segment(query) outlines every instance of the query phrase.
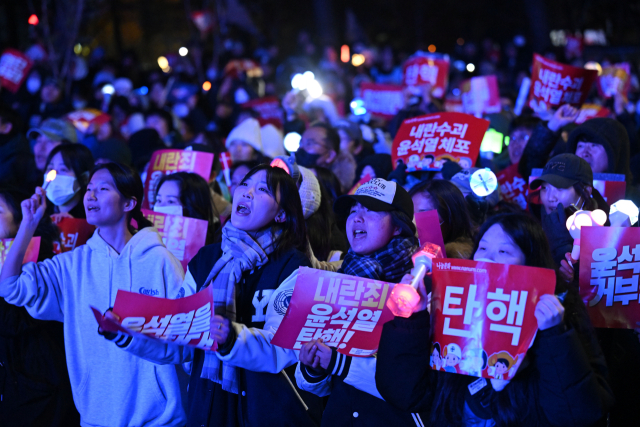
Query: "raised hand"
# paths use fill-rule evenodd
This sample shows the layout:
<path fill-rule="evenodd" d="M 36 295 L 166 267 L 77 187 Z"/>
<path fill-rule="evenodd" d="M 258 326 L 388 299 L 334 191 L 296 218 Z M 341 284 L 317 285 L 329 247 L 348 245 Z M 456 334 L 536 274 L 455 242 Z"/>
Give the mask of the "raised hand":
<path fill-rule="evenodd" d="M 567 125 L 574 122 L 578 116 L 579 110 L 575 108 L 568 104 L 565 104 L 556 111 L 551 118 L 548 123 L 548 128 L 555 132 Z"/>
<path fill-rule="evenodd" d="M 21 202 L 21 208 L 23 217 L 21 227 L 24 226 L 30 231 L 35 230 L 43 217 L 46 209 L 46 193 L 41 187 L 37 187 L 35 194 L 31 196 L 32 197 Z"/>

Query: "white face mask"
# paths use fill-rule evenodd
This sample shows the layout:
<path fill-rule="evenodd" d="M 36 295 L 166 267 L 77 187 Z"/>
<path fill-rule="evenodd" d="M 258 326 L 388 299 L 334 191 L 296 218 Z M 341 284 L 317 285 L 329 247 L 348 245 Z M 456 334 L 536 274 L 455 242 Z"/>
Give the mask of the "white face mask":
<path fill-rule="evenodd" d="M 495 261 L 485 258 L 479 258 L 475 259 L 474 257 L 474 261 L 479 262 L 486 262 L 495 263 Z"/>
<path fill-rule="evenodd" d="M 46 189 L 46 196 L 55 206 L 60 206 L 72 199 L 77 192 L 76 185 L 77 179 L 74 177 L 58 174 L 57 174 L 54 180 L 49 183 Z M 45 185 L 46 183 L 46 174 L 45 176 Z"/>
<path fill-rule="evenodd" d="M 178 205 L 157 206 L 159 205 L 158 204 L 154 205 L 153 211 L 157 213 L 161 213 L 169 215 L 179 216 L 183 216 L 183 207 Z"/>

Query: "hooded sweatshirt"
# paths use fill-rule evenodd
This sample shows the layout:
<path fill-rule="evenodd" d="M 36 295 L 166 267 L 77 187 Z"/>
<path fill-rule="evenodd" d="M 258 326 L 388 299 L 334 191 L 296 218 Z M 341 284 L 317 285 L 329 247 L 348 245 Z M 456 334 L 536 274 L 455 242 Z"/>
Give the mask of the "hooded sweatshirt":
<path fill-rule="evenodd" d="M 594 143 L 603 145 L 608 157 L 608 166 L 607 173 L 620 174 L 624 174 L 628 183 L 632 183 L 632 177 L 629 165 L 630 157 L 630 145 L 628 133 L 623 125 L 615 119 L 605 118 L 593 118 L 585 122 L 572 131 L 568 139 L 568 152 L 575 154 L 578 142 L 582 141 Z"/>
<path fill-rule="evenodd" d="M 75 404 L 81 416 L 81 425 L 86 427 L 105 426 L 123 427 L 152 426 L 183 426 L 186 420 L 182 406 L 176 366 L 159 366 L 122 351 L 98 334 L 96 321 L 89 306 L 95 307 L 102 312 L 113 306 L 118 289 L 159 297 L 175 298 L 180 291 L 184 273 L 181 265 L 166 248 L 155 229 L 145 228 L 136 233 L 119 254 L 95 232 L 85 245 L 42 262 L 25 264 L 20 275 L 8 278 L 0 283 L 0 296 L 12 304 L 25 307 L 31 316 L 37 319 L 63 321 L 67 363 Z"/>

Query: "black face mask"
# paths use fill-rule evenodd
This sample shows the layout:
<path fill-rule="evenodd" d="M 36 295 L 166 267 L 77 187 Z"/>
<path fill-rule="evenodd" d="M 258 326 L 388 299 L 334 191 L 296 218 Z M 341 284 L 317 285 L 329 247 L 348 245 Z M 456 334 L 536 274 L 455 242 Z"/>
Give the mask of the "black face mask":
<path fill-rule="evenodd" d="M 313 154 L 309 153 L 305 150 L 303 148 L 299 148 L 296 152 L 296 163 L 301 166 L 305 167 L 310 168 L 317 166 L 317 162 L 321 155 L 319 154 Z"/>

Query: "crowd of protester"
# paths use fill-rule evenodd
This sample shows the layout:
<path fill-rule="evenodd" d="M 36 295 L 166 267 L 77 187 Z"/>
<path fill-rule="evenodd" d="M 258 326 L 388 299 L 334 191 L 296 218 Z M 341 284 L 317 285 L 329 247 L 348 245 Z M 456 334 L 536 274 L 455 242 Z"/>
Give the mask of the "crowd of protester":
<path fill-rule="evenodd" d="M 640 88 L 633 62 L 630 95 L 600 100 L 594 89 L 589 101 L 609 106 L 611 116 L 574 124 L 579 112 L 568 104 L 554 110 L 524 110 L 517 117 L 513 107 L 523 77 L 530 72 L 531 52 L 519 42 L 457 45 L 451 59 L 476 62 L 480 75 L 497 74 L 503 110 L 489 119 L 502 124 L 511 141 L 498 156 L 482 154 L 472 169 L 447 161 L 441 171 L 407 172 L 407 165 L 391 163 L 391 141 L 404 119 L 444 110 L 443 102 L 426 87 L 407 87 L 404 107 L 389 121 L 349 111 L 362 82 L 403 84 L 402 62 L 408 55 L 386 46 L 352 46 L 367 59 L 358 67 L 340 62 L 335 47 L 318 48 L 306 33 L 300 34 L 297 53 L 284 58 L 273 45 L 250 50 L 247 43 L 229 38 L 222 55 L 207 64 L 203 82 L 188 57 L 171 56 L 167 68 L 144 70 L 133 52 L 112 61 L 95 49 L 72 79 L 55 79 L 44 58 L 39 59 L 16 94 L 0 87 L 0 239 L 14 239 L 0 274 L 0 424 L 8 426 L 339 426 L 344 425 L 383 426 L 628 426 L 638 424 L 635 403 L 640 396 L 640 343 L 634 330 L 594 329 L 578 292 L 579 270 L 569 257 L 573 243 L 565 221 L 575 210 L 611 209 L 593 184 L 595 173 L 623 174 L 627 198 L 640 205 L 640 111 L 633 102 Z M 447 257 L 553 269 L 558 272 L 554 294 L 543 295 L 535 308 L 539 332 L 513 380 L 492 379 L 480 393 L 470 392 L 473 377 L 430 369 L 429 276 L 420 285 L 421 305 L 410 318 L 398 317 L 384 325 L 378 354 L 368 357 L 345 356 L 318 338 L 293 351 L 270 343 L 284 316 L 271 302 L 291 295 L 300 267 L 310 267 L 394 283 L 411 281 L 412 256 L 418 248 L 415 213 L 437 210 Z M 193 295 L 209 285 L 216 301 L 210 332 L 219 348 L 213 352 L 99 330 L 89 305 L 103 310 L 108 319 L 119 288 L 172 299 Z M 153 211 L 203 220 L 208 223 L 205 244 L 184 270 L 141 211 L 148 166 L 154 152 L 168 148 L 214 153 L 210 182 L 193 172 L 166 174 L 156 185 Z M 544 170 L 529 188 L 539 191 L 539 203 L 518 204 L 504 199 L 499 189 L 480 197 L 470 188 L 469 175 L 486 166 L 497 172 L 513 166 L 527 183 L 534 169 Z M 54 254 L 61 238 L 56 223 L 65 218 L 80 218 L 97 228 L 89 240 L 68 253 Z M 314 98 L 290 87 L 292 75 L 313 70 L 325 93 Z M 248 101 L 277 96 L 281 110 L 279 123 L 268 122 Z M 107 121 L 80 128 L 68 114 L 90 108 L 109 116 Z M 367 174 L 383 196 L 347 194 Z M 42 238 L 37 262 L 22 263 L 33 236 Z M 469 73 L 452 67 L 448 95 Z M 546 56 L 582 66 L 586 58 L 568 59 L 551 50 Z M 300 134 L 297 151 L 284 144 L 284 135 Z M 225 152 L 233 160 L 226 180 L 222 162 Z M 271 165 L 275 157 L 289 165 L 286 169 Z M 251 69 L 239 67 L 242 59 L 252 59 Z M 602 65 L 625 58 L 601 57 Z M 54 180 L 44 185 L 49 171 L 58 172 Z"/>

